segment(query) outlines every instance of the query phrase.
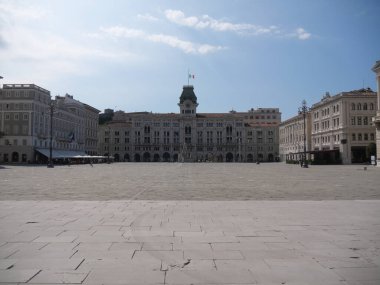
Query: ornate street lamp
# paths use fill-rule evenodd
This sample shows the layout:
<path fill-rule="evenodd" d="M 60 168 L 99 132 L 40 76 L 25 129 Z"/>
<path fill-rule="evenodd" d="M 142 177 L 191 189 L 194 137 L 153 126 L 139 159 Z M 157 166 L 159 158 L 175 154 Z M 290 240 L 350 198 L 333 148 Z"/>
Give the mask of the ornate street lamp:
<path fill-rule="evenodd" d="M 110 164 L 110 147 L 111 133 L 111 129 L 109 125 L 108 127 L 108 137 L 109 135 L 108 140 L 108 147 L 107 160 L 107 164 Z"/>
<path fill-rule="evenodd" d="M 299 112 L 300 116 L 302 113 L 303 117 L 303 128 L 304 132 L 303 141 L 304 145 L 303 146 L 303 155 L 302 160 L 301 167 L 306 168 L 308 168 L 308 164 L 306 158 L 306 116 L 307 112 L 311 109 L 308 107 L 307 108 L 306 100 L 304 100 L 302 101 L 302 105 L 303 106 L 299 107 Z"/>
<path fill-rule="evenodd" d="M 53 147 L 52 143 L 53 135 L 53 122 L 54 104 L 52 100 L 50 103 L 50 138 L 49 155 L 49 161 L 47 165 L 48 168 L 54 168 L 54 166 L 52 156 Z"/>

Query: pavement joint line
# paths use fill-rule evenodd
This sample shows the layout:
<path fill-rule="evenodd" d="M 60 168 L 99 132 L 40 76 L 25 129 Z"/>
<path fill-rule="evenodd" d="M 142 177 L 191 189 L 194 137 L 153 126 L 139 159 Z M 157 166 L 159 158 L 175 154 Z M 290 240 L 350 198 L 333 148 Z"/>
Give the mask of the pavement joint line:
<path fill-rule="evenodd" d="M 83 258 L 81 262 L 78 264 L 74 270 L 76 271 L 83 263 L 85 260 L 85 258 Z"/>
<path fill-rule="evenodd" d="M 38 272 L 28 279 L 25 283 L 28 283 L 30 281 L 40 273 L 42 272 L 41 268 Z"/>

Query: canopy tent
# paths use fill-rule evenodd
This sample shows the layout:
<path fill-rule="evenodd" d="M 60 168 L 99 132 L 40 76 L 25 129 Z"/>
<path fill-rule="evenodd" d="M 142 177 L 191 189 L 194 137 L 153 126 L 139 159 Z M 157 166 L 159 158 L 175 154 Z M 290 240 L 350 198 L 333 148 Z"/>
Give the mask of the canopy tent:
<path fill-rule="evenodd" d="M 91 159 L 102 158 L 106 158 L 103 156 L 92 156 L 88 155 L 83 151 L 77 151 L 57 150 L 52 150 L 52 158 L 55 159 L 74 158 L 84 158 Z M 37 148 L 36 151 L 47 157 L 50 157 L 50 150 L 48 149 L 41 149 Z"/>

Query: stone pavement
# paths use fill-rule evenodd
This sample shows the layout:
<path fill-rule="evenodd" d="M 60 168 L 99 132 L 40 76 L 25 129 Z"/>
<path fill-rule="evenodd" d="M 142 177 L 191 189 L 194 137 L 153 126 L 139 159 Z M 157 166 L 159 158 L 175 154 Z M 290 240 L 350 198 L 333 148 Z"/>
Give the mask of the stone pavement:
<path fill-rule="evenodd" d="M 369 167 L 365 172 L 362 166 L 312 166 L 308 169 L 302 169 L 298 166 L 281 164 L 241 164 L 117 163 L 109 165 L 94 165 L 56 166 L 53 170 L 42 166 L 0 166 L 0 284 L 167 284 L 180 285 L 201 284 L 336 285 L 380 285 L 380 168 Z"/>
<path fill-rule="evenodd" d="M 288 165 L 281 163 L 262 163 L 258 165 L 251 163 L 195 163 L 191 164 L 171 163 L 115 163 L 113 164 L 76 165 L 70 166 L 57 166 L 53 169 L 48 169 L 44 166 L 4 166 L 0 171 L 0 200 L 129 200 L 133 199 L 146 200 L 223 200 L 227 201 L 236 200 L 366 200 L 373 199 L 380 200 L 380 167 L 368 166 L 366 172 L 361 165 L 345 166 L 311 166 L 306 170 L 297 165 Z"/>
<path fill-rule="evenodd" d="M 162 201 L 142 201 L 123 200 L 119 201 L 0 201 L 0 284 L 134 284 L 283 284 L 380 285 L 380 201 Z"/>

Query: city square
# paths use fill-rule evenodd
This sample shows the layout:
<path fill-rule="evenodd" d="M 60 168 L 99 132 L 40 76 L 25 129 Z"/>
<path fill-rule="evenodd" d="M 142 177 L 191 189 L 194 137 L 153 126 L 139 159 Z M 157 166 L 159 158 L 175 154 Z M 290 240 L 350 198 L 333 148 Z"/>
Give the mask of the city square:
<path fill-rule="evenodd" d="M 361 165 L 339 166 L 311 166 L 307 169 L 281 163 L 247 164 L 243 163 L 114 163 L 61 166 L 56 167 L 11 165 L 2 166 L 0 170 L 1 189 L 0 194 L 0 284 L 243 284 L 338 284 L 343 285 L 380 284 L 380 209 L 379 168 Z"/>

